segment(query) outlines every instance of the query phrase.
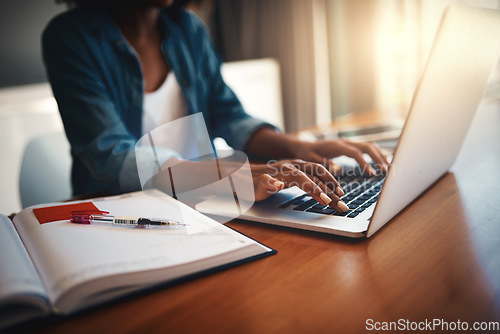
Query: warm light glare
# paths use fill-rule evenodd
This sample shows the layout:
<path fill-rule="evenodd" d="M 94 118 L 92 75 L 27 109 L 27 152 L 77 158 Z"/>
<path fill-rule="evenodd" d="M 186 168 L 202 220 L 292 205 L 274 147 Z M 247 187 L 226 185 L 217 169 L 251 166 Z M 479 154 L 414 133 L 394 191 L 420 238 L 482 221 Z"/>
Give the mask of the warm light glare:
<path fill-rule="evenodd" d="M 391 113 L 395 116 L 404 116 L 411 102 L 418 76 L 420 63 L 419 56 L 422 52 L 419 45 L 418 16 L 417 2 L 385 1 L 379 4 L 375 39 L 376 57 L 376 99 L 377 107 Z"/>

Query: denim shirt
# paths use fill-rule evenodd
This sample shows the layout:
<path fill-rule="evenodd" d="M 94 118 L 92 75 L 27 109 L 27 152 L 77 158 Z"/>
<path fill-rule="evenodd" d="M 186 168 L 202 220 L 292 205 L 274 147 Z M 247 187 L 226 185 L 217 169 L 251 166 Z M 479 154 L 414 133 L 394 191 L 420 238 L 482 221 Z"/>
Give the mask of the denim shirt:
<path fill-rule="evenodd" d="M 92 11 L 77 7 L 54 18 L 47 26 L 42 36 L 43 56 L 49 80 L 56 99 L 71 149 L 73 159 L 72 174 L 73 194 L 79 194 L 101 191 L 113 193 L 137 190 L 141 187 L 137 173 L 135 144 L 142 135 L 142 113 L 144 94 L 144 82 L 141 67 L 136 53 L 121 33 L 117 25 L 105 11 Z M 243 150 L 250 137 L 257 129 L 269 125 L 246 114 L 236 96 L 224 82 L 220 72 L 221 60 L 214 47 L 205 27 L 194 14 L 183 10 L 173 16 L 163 9 L 160 15 L 160 27 L 163 33 L 162 51 L 166 61 L 176 76 L 191 114 L 202 112 L 212 141 L 216 137 L 223 137 L 235 150 Z M 178 156 L 175 151 L 163 151 L 162 161 Z"/>

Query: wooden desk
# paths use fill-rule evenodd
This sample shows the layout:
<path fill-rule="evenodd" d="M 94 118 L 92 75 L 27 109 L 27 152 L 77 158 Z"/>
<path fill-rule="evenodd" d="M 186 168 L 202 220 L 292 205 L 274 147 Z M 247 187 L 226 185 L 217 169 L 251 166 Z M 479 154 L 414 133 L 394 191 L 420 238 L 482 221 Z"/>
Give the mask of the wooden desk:
<path fill-rule="evenodd" d="M 365 327 L 367 319 L 378 321 L 421 321 L 437 319 L 448 321 L 468 321 L 470 326 L 476 321 L 500 321 L 500 179 L 498 171 L 500 164 L 500 108 L 498 104 L 482 105 L 477 114 L 463 150 L 452 173 L 448 174 L 369 240 L 352 240 L 250 223 L 233 222 L 229 225 L 277 250 L 276 255 L 109 306 L 74 316 L 66 320 L 37 328 L 36 332 L 49 333 L 129 332 L 134 333 L 353 333 L 369 332 Z"/>

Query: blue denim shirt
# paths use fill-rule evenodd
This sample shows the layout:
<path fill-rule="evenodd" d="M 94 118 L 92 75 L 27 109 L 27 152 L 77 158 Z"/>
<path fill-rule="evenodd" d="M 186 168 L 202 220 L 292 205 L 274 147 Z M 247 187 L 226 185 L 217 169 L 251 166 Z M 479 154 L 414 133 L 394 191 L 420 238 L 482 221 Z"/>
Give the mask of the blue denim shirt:
<path fill-rule="evenodd" d="M 135 143 L 141 137 L 144 82 L 141 67 L 136 53 L 121 33 L 118 27 L 106 11 L 92 11 L 77 7 L 58 16 L 49 23 L 42 36 L 43 56 L 49 80 L 51 84 L 71 147 L 73 162 L 72 174 L 73 194 L 79 194 L 100 191 L 115 193 L 141 189 L 136 166 Z M 222 137 L 235 149 L 243 150 L 251 135 L 259 128 L 269 125 L 246 114 L 236 96 L 223 81 L 220 71 L 221 61 L 204 26 L 195 15 L 187 11 L 182 11 L 174 16 L 163 10 L 160 15 L 160 24 L 164 37 L 162 48 L 165 59 L 175 74 L 188 104 L 190 113 L 202 112 L 211 138 Z M 163 151 L 162 161 L 175 156 L 176 152 Z"/>

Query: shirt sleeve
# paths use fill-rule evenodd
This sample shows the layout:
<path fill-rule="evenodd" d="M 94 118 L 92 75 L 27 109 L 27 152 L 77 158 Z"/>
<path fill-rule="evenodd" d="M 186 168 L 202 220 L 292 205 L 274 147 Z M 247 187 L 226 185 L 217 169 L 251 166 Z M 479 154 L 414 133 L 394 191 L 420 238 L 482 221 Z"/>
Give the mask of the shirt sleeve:
<path fill-rule="evenodd" d="M 109 185 L 109 189 L 119 189 L 123 191 L 139 190 L 141 186 L 138 175 L 135 147 L 138 138 L 132 135 L 127 128 L 121 115 L 117 108 L 116 101 L 106 83 L 102 70 L 103 66 L 94 51 L 96 46 L 89 42 L 89 37 L 83 33 L 79 27 L 65 17 L 60 17 L 49 24 L 42 35 L 43 56 L 47 72 L 71 148 L 73 159 L 78 160 L 88 169 L 92 177 Z M 177 156 L 175 152 L 164 151 L 160 154 L 162 160 L 166 160 L 170 157 Z"/>

